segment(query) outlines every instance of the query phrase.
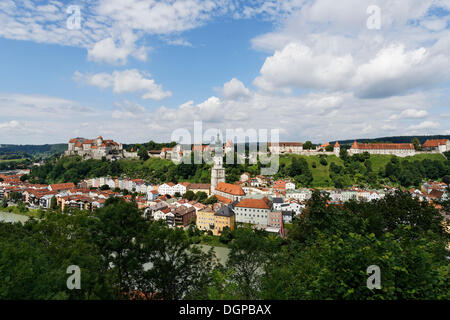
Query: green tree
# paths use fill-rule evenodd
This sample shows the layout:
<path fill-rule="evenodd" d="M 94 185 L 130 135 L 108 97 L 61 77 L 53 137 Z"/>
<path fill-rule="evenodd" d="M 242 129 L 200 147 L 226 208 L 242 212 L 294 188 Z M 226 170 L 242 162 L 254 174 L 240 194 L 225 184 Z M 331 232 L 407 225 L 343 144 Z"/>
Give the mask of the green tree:
<path fill-rule="evenodd" d="M 306 141 L 303 146 L 303 149 L 307 150 L 315 148 L 314 147 L 314 146 L 311 141 Z"/>
<path fill-rule="evenodd" d="M 105 202 L 105 206 L 97 211 L 95 219 L 91 230 L 92 240 L 99 248 L 104 260 L 104 269 L 112 272 L 114 276 L 114 286 L 116 289 L 116 297 L 121 298 L 125 294 L 130 292 L 135 284 L 135 279 L 143 270 L 143 264 L 144 262 L 141 249 L 142 238 L 147 227 L 146 220 L 144 219 L 134 203 L 128 203 L 119 198 L 110 198 Z M 110 263 L 115 267 L 110 269 Z"/>
<path fill-rule="evenodd" d="M 186 199 L 190 201 L 194 199 L 195 195 L 195 193 L 191 190 L 189 190 L 182 196 Z"/>
<path fill-rule="evenodd" d="M 418 138 L 416 137 L 414 138 L 413 138 L 411 142 L 414 146 L 415 150 L 417 151 L 421 150 L 421 144 Z"/>
<path fill-rule="evenodd" d="M 1 208 L 6 208 L 8 207 L 8 203 L 6 198 L 4 197 L 1 202 L 0 205 Z"/>
<path fill-rule="evenodd" d="M 236 284 L 237 291 L 235 293 L 235 297 L 239 299 L 258 299 L 260 296 L 261 285 L 264 274 L 264 268 L 269 261 L 270 247 L 269 243 L 261 232 L 252 230 L 244 227 L 236 229 L 234 233 L 234 238 L 230 245 L 231 250 L 227 262 L 227 268 L 232 270 L 230 280 Z"/>
<path fill-rule="evenodd" d="M 185 299 L 207 299 L 207 294 L 208 286 L 211 282 L 213 268 L 217 262 L 213 258 L 214 254 L 212 249 L 206 253 L 202 251 L 197 247 L 192 245 L 184 230 L 177 228 L 170 228 L 164 223 L 155 222 L 151 225 L 146 233 L 143 249 L 146 260 L 152 265 L 142 274 L 142 278 L 139 282 L 140 290 L 147 293 L 153 297 L 166 300 Z"/>

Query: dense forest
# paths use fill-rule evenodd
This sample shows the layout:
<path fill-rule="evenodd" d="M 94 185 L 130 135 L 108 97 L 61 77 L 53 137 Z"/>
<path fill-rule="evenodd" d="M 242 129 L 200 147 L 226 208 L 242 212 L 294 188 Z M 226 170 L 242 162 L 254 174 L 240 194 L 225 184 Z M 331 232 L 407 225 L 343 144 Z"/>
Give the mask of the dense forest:
<path fill-rule="evenodd" d="M 348 202 L 343 207 L 327 206 L 327 197 L 315 191 L 302 215 L 294 220 L 285 239 L 243 226 L 232 231 L 226 230 L 219 239 L 231 249 L 225 263 L 219 263 L 212 251 L 202 251 L 195 245 L 201 232 L 193 224 L 186 230 L 167 227 L 164 223 L 145 220 L 136 205 L 112 198 L 94 214 L 75 210 L 64 214 L 57 211 L 42 211 L 40 220 L 31 219 L 24 224 L 0 223 L 0 299 L 113 299 L 148 298 L 169 300 L 174 299 L 354 299 L 358 300 L 383 299 L 450 299 L 450 268 L 445 247 L 450 239 L 442 226 L 443 216 L 432 206 L 411 198 L 409 194 L 399 192 L 384 199 L 369 203 Z M 381 271 L 381 289 L 369 289 L 366 284 L 368 278 L 367 267 L 377 265 Z M 80 267 L 80 289 L 69 290 L 65 284 L 69 276 L 66 272 L 71 264 Z M 442 204 L 449 215 L 450 203 Z M 146 294 L 136 295 L 136 291 Z"/>
<path fill-rule="evenodd" d="M 4 144 L 0 146 L 0 159 L 18 159 L 27 158 L 40 157 L 44 158 L 56 154 L 60 154 L 67 150 L 67 144 L 57 144 L 35 145 L 10 145 Z"/>

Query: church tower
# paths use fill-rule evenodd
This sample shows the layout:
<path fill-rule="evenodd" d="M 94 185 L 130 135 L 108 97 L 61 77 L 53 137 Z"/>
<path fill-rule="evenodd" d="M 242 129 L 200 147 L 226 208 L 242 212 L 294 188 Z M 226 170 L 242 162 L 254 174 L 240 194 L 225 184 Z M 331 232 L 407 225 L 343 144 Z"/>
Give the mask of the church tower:
<path fill-rule="evenodd" d="M 336 141 L 335 145 L 334 146 L 334 152 L 337 158 L 338 157 L 340 156 L 340 144 Z"/>
<path fill-rule="evenodd" d="M 219 134 L 217 134 L 217 139 L 215 145 L 215 149 L 213 161 L 214 161 L 214 165 L 212 169 L 211 170 L 211 193 L 213 193 L 217 186 L 220 182 L 225 182 L 225 170 L 223 167 L 223 147 L 221 142 L 219 138 Z"/>

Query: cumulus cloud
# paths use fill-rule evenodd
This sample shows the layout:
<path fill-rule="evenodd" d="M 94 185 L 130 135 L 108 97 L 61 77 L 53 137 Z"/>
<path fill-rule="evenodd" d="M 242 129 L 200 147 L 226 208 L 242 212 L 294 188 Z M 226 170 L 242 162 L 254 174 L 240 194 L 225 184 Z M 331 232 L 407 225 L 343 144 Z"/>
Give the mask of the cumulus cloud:
<path fill-rule="evenodd" d="M 101 40 L 94 44 L 88 51 L 88 59 L 99 62 L 103 61 L 112 64 L 126 64 L 127 60 L 130 55 L 141 61 L 146 61 L 147 57 L 147 49 L 143 46 L 138 48 L 135 44 L 137 37 L 135 34 L 130 31 L 120 33 L 118 42 L 112 37 Z"/>
<path fill-rule="evenodd" d="M 427 116 L 428 114 L 428 112 L 424 110 L 408 109 L 406 109 L 399 114 L 395 114 L 393 115 L 389 118 L 390 120 L 403 119 L 410 119 L 423 118 Z"/>
<path fill-rule="evenodd" d="M 376 4 L 381 10 L 381 30 L 369 30 L 366 25 L 369 16 L 366 10 L 374 2 L 367 0 L 347 0 L 341 1 L 323 0 L 299 1 L 297 9 L 291 10 L 289 15 L 280 21 L 275 30 L 258 36 L 252 39 L 253 48 L 264 51 L 270 54 L 261 68 L 260 75 L 255 78 L 254 85 L 265 90 L 285 90 L 289 89 L 310 90 L 332 90 L 352 92 L 360 98 L 376 99 L 406 94 L 415 90 L 427 90 L 450 78 L 445 71 L 450 68 L 450 59 L 447 53 L 450 48 L 450 30 L 446 28 L 448 16 L 443 10 L 444 16 L 436 17 L 429 9 L 445 5 L 443 1 L 423 0 L 406 0 L 398 3 L 387 0 L 379 0 Z"/>
<path fill-rule="evenodd" d="M 439 82 L 447 76 L 442 66 L 450 66 L 450 59 L 442 55 L 432 55 L 429 49 L 421 48 L 414 50 L 407 51 L 403 45 L 394 45 L 381 49 L 372 59 L 360 63 L 350 54 L 338 56 L 324 53 L 315 52 L 310 48 L 300 43 L 289 43 L 282 50 L 278 50 L 271 56 L 266 59 L 260 71 L 260 76 L 255 78 L 254 84 L 261 89 L 272 91 L 287 88 L 335 90 L 343 90 L 352 91 L 361 98 L 377 98 L 403 94 L 414 89 L 430 86 Z"/>
<path fill-rule="evenodd" d="M 290 43 L 280 51 L 276 51 L 274 55 L 267 58 L 260 71 L 261 75 L 255 79 L 254 84 L 259 87 L 266 90 L 273 90 L 279 88 L 293 86 L 297 87 L 320 88 L 338 88 L 345 84 L 346 81 L 353 71 L 353 58 L 349 55 L 335 57 L 325 54 L 314 54 L 310 48 L 299 43 Z"/>
<path fill-rule="evenodd" d="M 115 71 L 111 74 L 106 73 L 90 74 L 83 74 L 78 71 L 74 73 L 73 79 L 78 82 L 104 89 L 109 87 L 113 87 L 113 92 L 119 94 L 124 93 L 143 92 L 142 99 L 149 99 L 158 100 L 158 101 L 171 96 L 173 94 L 169 91 L 164 91 L 161 85 L 156 83 L 154 79 L 150 79 L 150 74 L 145 74 L 136 69 L 128 69 L 130 70 Z"/>
<path fill-rule="evenodd" d="M 237 99 L 243 97 L 248 97 L 250 94 L 250 90 L 247 88 L 245 86 L 241 81 L 235 78 L 234 78 L 229 81 L 225 83 L 221 91 L 222 97 L 225 99 Z"/>

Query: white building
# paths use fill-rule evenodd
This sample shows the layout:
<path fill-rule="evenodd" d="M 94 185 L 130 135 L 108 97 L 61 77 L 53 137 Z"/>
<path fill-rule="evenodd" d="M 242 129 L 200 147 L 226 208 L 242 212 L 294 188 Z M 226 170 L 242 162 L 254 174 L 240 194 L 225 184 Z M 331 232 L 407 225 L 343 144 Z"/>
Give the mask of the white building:
<path fill-rule="evenodd" d="M 269 214 L 271 205 L 267 198 L 263 199 L 256 199 L 244 198 L 235 206 L 234 210 L 236 215 L 236 222 L 254 224 L 267 226 L 269 222 Z"/>
<path fill-rule="evenodd" d="M 269 143 L 268 146 L 270 153 L 275 154 L 300 154 L 303 150 L 303 143 L 299 142 L 280 142 L 278 143 Z"/>
<path fill-rule="evenodd" d="M 286 182 L 286 191 L 289 190 L 295 190 L 296 186 L 295 183 L 291 182 Z"/>
<path fill-rule="evenodd" d="M 301 201 L 306 201 L 310 199 L 312 195 L 312 192 L 308 189 L 302 189 L 298 190 L 294 189 L 296 190 L 290 190 L 286 191 L 286 198 Z"/>
<path fill-rule="evenodd" d="M 158 193 L 161 195 L 169 195 L 173 196 L 175 194 L 174 187 L 176 185 L 170 182 L 169 183 L 165 183 L 160 185 L 158 188 Z"/>
<path fill-rule="evenodd" d="M 356 154 L 360 154 L 366 152 L 370 154 L 376 154 L 395 155 L 400 157 L 415 156 L 415 149 L 413 144 L 409 143 L 359 143 L 355 141 L 349 151 L 350 155 Z"/>

